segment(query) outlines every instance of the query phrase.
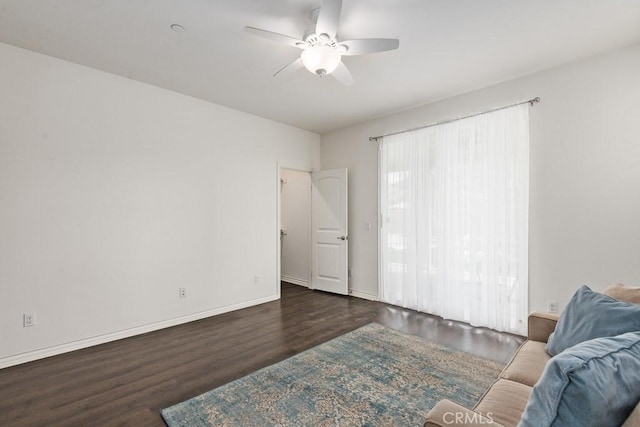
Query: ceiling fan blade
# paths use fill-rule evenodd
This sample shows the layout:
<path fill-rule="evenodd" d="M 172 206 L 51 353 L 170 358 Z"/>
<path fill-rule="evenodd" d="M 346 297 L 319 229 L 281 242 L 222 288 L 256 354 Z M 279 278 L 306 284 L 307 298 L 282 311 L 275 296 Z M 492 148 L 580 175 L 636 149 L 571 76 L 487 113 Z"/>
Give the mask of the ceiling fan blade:
<path fill-rule="evenodd" d="M 296 71 L 304 66 L 302 62 L 301 58 L 297 58 L 297 59 L 288 64 L 273 75 L 273 77 L 284 77 L 288 76 L 292 74 Z"/>
<path fill-rule="evenodd" d="M 360 55 L 393 50 L 399 47 L 399 39 L 370 38 L 371 39 L 358 39 L 341 42 L 338 44 L 347 47 L 346 52 L 341 52 L 342 55 L 349 56 Z"/>
<path fill-rule="evenodd" d="M 336 35 L 340 18 L 342 4 L 342 0 L 324 0 L 319 13 L 316 26 L 316 35 L 326 34 L 330 39 L 334 39 Z"/>
<path fill-rule="evenodd" d="M 330 74 L 341 83 L 346 86 L 351 86 L 354 82 L 354 80 L 351 73 L 344 63 L 341 61 L 337 68 Z"/>
<path fill-rule="evenodd" d="M 245 30 L 249 33 L 255 35 L 262 38 L 281 43 L 291 46 L 303 49 L 307 47 L 306 43 L 303 41 L 295 38 L 265 30 L 252 27 L 246 25 Z"/>

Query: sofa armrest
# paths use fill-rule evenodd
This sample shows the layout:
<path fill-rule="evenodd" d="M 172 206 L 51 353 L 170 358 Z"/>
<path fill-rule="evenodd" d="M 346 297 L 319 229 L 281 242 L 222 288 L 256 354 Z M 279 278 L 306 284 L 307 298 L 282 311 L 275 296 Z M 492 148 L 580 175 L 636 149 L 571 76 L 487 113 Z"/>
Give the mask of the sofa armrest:
<path fill-rule="evenodd" d="M 632 427 L 636 426 L 636 427 L 640 425 L 640 403 L 639 401 L 635 408 L 626 420 L 622 427 Z"/>
<path fill-rule="evenodd" d="M 528 318 L 528 339 L 534 341 L 547 342 L 550 335 L 554 331 L 560 314 L 539 312 L 532 312 Z"/>
<path fill-rule="evenodd" d="M 486 417 L 480 413 L 468 409 L 450 400 L 444 399 L 437 403 L 428 414 L 424 427 L 462 427 L 481 426 L 485 427 L 489 425 L 493 427 L 503 427 L 488 416 Z"/>

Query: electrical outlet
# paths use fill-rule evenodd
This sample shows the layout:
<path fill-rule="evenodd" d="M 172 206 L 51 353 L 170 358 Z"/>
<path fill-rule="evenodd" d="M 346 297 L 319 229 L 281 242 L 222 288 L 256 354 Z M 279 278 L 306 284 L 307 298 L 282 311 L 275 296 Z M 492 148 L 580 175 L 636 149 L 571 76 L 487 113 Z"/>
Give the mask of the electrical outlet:
<path fill-rule="evenodd" d="M 547 303 L 547 311 L 550 313 L 557 313 L 558 307 L 558 305 L 557 301 L 555 301 L 549 300 Z"/>
<path fill-rule="evenodd" d="M 255 275 L 254 278 L 254 284 L 260 284 L 260 277 L 257 275 Z"/>
<path fill-rule="evenodd" d="M 23 327 L 28 327 L 35 326 L 36 324 L 36 320 L 35 313 L 24 313 L 23 316 Z"/>
<path fill-rule="evenodd" d="M 186 298 L 187 296 L 187 292 L 186 288 L 180 288 L 179 291 L 179 297 L 182 298 Z"/>

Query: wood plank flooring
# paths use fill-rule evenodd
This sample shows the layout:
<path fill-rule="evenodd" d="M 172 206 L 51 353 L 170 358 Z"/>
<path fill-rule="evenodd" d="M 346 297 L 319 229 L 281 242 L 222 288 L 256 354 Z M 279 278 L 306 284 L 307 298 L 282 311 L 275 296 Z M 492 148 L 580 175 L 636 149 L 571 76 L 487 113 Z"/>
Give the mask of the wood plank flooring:
<path fill-rule="evenodd" d="M 374 321 L 384 325 L 490 359 L 506 362 L 522 341 L 521 337 L 443 320 L 437 317 L 371 301 L 313 291 L 294 285 L 283 283 L 281 300 L 114 342 L 0 370 L 0 427 L 43 426 L 164 426 L 159 409 L 185 400 Z"/>

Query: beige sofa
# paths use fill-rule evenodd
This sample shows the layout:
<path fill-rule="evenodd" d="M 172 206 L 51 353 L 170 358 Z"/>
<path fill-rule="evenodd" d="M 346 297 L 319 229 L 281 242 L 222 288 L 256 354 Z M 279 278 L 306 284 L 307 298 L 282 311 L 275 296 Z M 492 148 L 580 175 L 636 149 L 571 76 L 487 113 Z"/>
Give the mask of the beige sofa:
<path fill-rule="evenodd" d="M 533 312 L 528 319 L 528 338 L 521 346 L 495 382 L 485 393 L 474 408 L 470 410 L 450 400 L 441 400 L 429 413 L 424 427 L 436 426 L 440 427 L 463 426 L 487 426 L 504 427 L 517 426 L 524 411 L 533 387 L 540 377 L 550 357 L 545 348 L 549 335 L 554 331 L 559 315 Z M 640 402 L 623 425 L 623 427 L 640 426 Z M 627 297 L 614 289 L 618 284 L 607 289 L 604 293 L 615 298 L 637 303 L 637 294 Z"/>

